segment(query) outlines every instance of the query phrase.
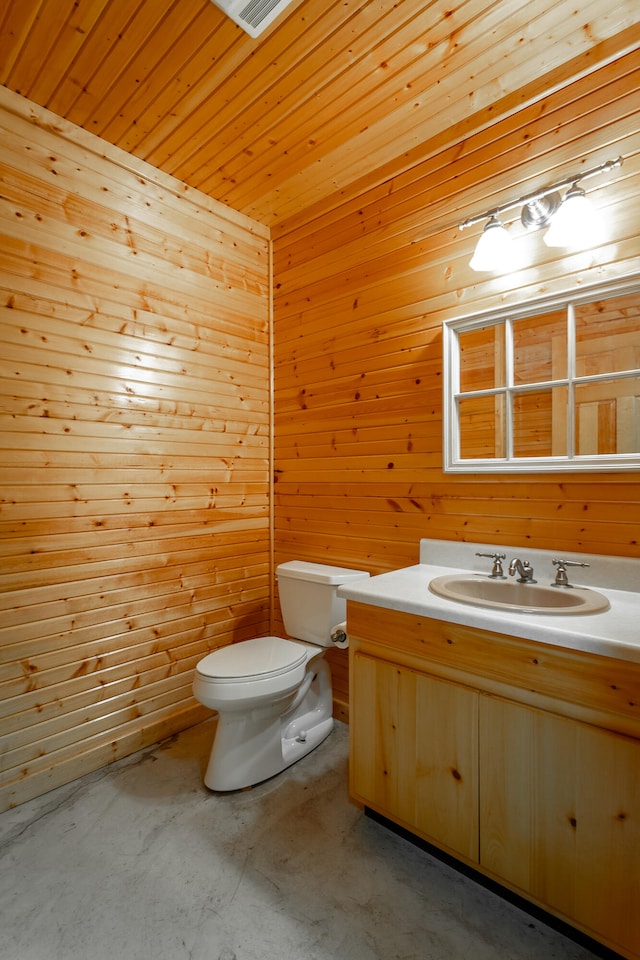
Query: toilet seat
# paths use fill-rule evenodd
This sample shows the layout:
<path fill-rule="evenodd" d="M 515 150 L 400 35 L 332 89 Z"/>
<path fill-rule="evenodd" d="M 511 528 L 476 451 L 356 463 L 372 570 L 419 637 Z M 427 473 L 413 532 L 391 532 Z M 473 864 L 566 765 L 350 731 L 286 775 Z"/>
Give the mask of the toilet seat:
<path fill-rule="evenodd" d="M 224 681 L 226 683 L 241 683 L 253 680 L 264 680 L 285 675 L 302 665 L 308 659 L 308 649 L 296 642 L 273 636 L 264 636 L 225 646 L 209 654 L 199 662 L 196 669 L 203 679 Z"/>

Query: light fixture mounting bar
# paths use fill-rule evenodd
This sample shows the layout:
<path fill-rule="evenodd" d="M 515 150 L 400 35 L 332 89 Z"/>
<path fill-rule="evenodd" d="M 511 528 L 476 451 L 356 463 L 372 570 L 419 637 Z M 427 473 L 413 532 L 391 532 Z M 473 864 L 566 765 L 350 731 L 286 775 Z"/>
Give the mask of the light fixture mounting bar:
<path fill-rule="evenodd" d="M 498 216 L 505 211 L 528 204 L 547 196 L 564 187 L 573 185 L 583 180 L 612 170 L 622 165 L 623 157 L 617 157 L 587 171 L 564 178 L 547 187 L 528 194 L 490 209 L 481 214 L 468 218 L 459 224 L 459 229 L 461 230 L 478 223 Z"/>

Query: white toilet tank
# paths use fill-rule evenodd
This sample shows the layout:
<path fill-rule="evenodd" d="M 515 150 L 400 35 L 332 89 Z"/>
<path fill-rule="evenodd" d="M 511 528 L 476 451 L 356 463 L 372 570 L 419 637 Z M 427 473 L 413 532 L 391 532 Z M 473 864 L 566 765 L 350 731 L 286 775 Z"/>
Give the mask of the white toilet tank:
<path fill-rule="evenodd" d="M 322 646 L 331 646 L 331 629 L 346 618 L 346 601 L 336 595 L 339 585 L 370 577 L 368 572 L 323 564 L 295 560 L 279 564 L 276 569 L 281 610 L 285 629 L 290 637 Z"/>

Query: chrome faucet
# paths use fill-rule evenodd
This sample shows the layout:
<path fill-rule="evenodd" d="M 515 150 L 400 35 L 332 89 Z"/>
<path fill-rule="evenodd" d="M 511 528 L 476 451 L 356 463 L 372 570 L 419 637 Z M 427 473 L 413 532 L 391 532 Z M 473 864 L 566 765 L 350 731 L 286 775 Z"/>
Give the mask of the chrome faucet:
<path fill-rule="evenodd" d="M 509 575 L 514 576 L 516 572 L 519 574 L 518 581 L 520 583 L 528 583 L 532 584 L 538 582 L 533 577 L 533 568 L 526 559 L 523 563 L 518 557 L 511 560 L 509 567 Z"/>

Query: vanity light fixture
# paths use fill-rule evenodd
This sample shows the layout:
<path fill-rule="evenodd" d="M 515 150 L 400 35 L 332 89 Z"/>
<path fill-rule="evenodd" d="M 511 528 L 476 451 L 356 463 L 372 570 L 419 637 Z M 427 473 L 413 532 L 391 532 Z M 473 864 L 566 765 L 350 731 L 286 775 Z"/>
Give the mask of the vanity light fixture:
<path fill-rule="evenodd" d="M 581 181 L 599 174 L 606 173 L 622 165 L 622 156 L 581 173 L 565 178 L 544 189 L 504 203 L 479 215 L 467 219 L 458 225 L 460 230 L 487 220 L 470 263 L 471 268 L 477 271 L 505 270 L 514 267 L 513 243 L 499 216 L 510 210 L 521 207 L 520 219 L 525 229 L 532 231 L 551 225 L 544 238 L 546 244 L 551 247 L 563 247 L 596 245 L 599 241 L 597 212 L 579 185 Z M 561 199 L 559 190 L 570 187 L 565 196 Z"/>

